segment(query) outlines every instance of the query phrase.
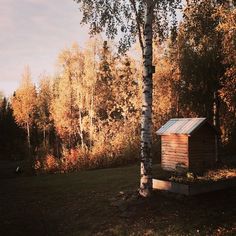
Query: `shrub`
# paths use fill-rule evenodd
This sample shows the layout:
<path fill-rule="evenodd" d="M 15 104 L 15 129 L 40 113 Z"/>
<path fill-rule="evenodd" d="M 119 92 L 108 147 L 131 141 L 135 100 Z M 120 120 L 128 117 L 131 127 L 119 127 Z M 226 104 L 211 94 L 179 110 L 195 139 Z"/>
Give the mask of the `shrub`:
<path fill-rule="evenodd" d="M 60 167 L 60 163 L 59 159 L 58 159 L 52 155 L 47 155 L 41 162 L 42 162 L 41 166 L 39 163 L 40 163 L 38 160 L 36 163 L 36 167 L 38 167 L 38 171 L 39 170 L 43 172 L 50 173 L 55 173 L 59 171 Z"/>
<path fill-rule="evenodd" d="M 64 147 L 62 152 L 62 156 L 60 159 L 55 157 L 51 155 L 45 155 L 45 158 L 40 158 L 41 162 L 36 162 L 35 167 L 36 171 L 48 172 L 50 173 L 55 172 L 59 172 L 63 173 L 82 170 L 88 169 L 92 169 L 114 167 L 125 165 L 136 162 L 138 158 L 139 154 L 139 136 L 135 135 L 134 126 L 131 124 L 123 124 L 123 122 L 116 122 L 103 127 L 105 128 L 98 132 L 97 132 L 95 137 L 93 141 L 93 145 L 89 148 L 88 147 L 82 148 L 80 146 L 73 148 L 68 149 Z"/>

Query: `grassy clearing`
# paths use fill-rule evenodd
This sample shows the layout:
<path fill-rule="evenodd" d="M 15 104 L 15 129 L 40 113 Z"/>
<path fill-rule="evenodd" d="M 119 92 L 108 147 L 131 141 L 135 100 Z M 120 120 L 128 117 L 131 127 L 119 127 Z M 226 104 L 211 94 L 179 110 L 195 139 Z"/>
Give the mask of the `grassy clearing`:
<path fill-rule="evenodd" d="M 236 189 L 232 189 L 191 197 L 187 197 L 158 191 L 154 193 L 152 198 L 145 200 L 136 199 L 132 200 L 126 198 L 128 191 L 137 189 L 139 176 L 139 166 L 129 166 L 131 167 L 97 170 L 68 174 L 61 174 L 27 177 L 20 177 L 2 180 L 0 183 L 1 190 L 0 199 L 0 235 L 136 235 L 236 235 Z M 122 190 L 126 194 L 120 193 Z"/>

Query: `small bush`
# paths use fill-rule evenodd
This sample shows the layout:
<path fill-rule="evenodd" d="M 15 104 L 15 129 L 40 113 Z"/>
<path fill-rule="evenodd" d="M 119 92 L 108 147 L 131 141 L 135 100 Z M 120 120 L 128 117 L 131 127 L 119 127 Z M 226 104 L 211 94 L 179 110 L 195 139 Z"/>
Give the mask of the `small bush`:
<path fill-rule="evenodd" d="M 52 155 L 48 155 L 44 158 L 39 159 L 35 161 L 34 168 L 37 173 L 41 172 L 46 173 L 55 173 L 59 171 L 60 167 L 60 163 L 59 159 L 55 157 Z"/>

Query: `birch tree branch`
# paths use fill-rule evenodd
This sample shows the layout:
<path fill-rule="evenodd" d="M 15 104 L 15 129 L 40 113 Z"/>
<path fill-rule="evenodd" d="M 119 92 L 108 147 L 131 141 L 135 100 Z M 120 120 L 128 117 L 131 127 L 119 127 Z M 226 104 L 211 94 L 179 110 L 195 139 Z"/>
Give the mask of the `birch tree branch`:
<path fill-rule="evenodd" d="M 138 35 L 140 46 L 142 51 L 142 55 L 144 51 L 144 46 L 143 41 L 141 28 L 140 21 L 138 14 L 137 8 L 135 2 L 135 0 L 130 0 L 130 2 L 133 7 L 134 11 L 137 24 L 138 31 Z"/>

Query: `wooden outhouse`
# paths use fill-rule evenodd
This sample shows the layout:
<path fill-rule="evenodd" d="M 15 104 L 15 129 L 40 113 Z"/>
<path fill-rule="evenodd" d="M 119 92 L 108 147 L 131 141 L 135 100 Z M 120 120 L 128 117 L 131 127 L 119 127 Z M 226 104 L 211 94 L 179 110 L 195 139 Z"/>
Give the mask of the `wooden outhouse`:
<path fill-rule="evenodd" d="M 205 170 L 213 166 L 217 159 L 217 133 L 213 126 L 208 123 L 206 118 L 175 118 L 170 120 L 156 132 L 161 136 L 161 165 L 164 170 L 173 171 L 184 172 L 188 171 L 195 172 L 200 172 Z"/>

